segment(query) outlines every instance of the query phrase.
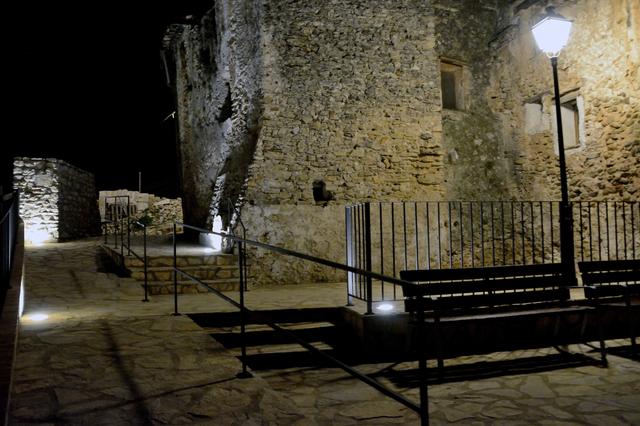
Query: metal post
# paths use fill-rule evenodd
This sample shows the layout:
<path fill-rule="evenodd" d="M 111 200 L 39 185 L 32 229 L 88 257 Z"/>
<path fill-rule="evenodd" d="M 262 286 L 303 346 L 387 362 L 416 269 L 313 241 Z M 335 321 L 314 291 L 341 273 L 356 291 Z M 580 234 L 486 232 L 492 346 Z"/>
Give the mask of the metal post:
<path fill-rule="evenodd" d="M 428 385 L 427 381 L 428 377 L 427 372 L 426 347 L 426 335 L 425 314 L 421 305 L 416 312 L 417 317 L 418 335 L 419 378 L 420 420 L 421 426 L 429 426 L 428 395 Z"/>
<path fill-rule="evenodd" d="M 144 269 L 144 297 L 143 302 L 149 302 L 148 295 L 148 269 L 147 246 L 147 235 L 146 226 L 143 226 L 143 247 Z"/>
<path fill-rule="evenodd" d="M 252 374 L 247 371 L 246 358 L 246 315 L 244 295 L 245 286 L 244 283 L 245 278 L 244 271 L 244 266 L 245 256 L 243 244 L 241 241 L 238 245 L 238 255 L 239 277 L 239 297 L 240 301 L 241 339 L 241 357 L 242 371 L 237 374 L 236 377 L 241 378 L 251 378 Z"/>
<path fill-rule="evenodd" d="M 370 203 L 366 202 L 364 205 L 365 221 L 364 228 L 365 226 L 365 268 L 368 272 L 372 272 L 371 234 L 370 211 Z M 371 276 L 366 276 L 366 287 L 367 297 L 366 301 L 367 305 L 367 310 L 365 315 L 373 315 L 372 304 L 372 280 Z"/>
<path fill-rule="evenodd" d="M 354 250 L 353 243 L 354 245 L 353 237 L 352 214 L 353 210 L 352 207 L 347 206 L 345 209 L 346 246 L 346 263 L 350 266 L 355 266 L 354 261 Z M 352 299 L 355 283 L 355 274 L 352 272 L 347 272 L 347 306 L 353 306 Z"/>
<path fill-rule="evenodd" d="M 571 205 L 569 201 L 566 165 L 565 159 L 560 96 L 557 68 L 557 57 L 551 57 L 551 62 L 553 75 L 557 129 L 561 190 L 560 219 L 561 261 L 564 267 L 565 279 L 566 284 L 572 286 L 577 284 L 574 263 L 573 219 Z"/>
<path fill-rule="evenodd" d="M 173 228 L 173 267 L 174 271 L 173 275 L 174 285 L 174 312 L 172 315 L 176 316 L 179 315 L 178 310 L 178 293 L 177 278 L 178 274 L 177 267 L 177 252 L 176 229 L 176 225 L 174 221 Z"/>
<path fill-rule="evenodd" d="M 131 213 L 130 206 L 130 199 L 131 198 L 127 197 L 127 240 L 128 256 L 131 256 L 131 238 L 130 233 L 131 235 L 130 228 L 130 211 Z"/>

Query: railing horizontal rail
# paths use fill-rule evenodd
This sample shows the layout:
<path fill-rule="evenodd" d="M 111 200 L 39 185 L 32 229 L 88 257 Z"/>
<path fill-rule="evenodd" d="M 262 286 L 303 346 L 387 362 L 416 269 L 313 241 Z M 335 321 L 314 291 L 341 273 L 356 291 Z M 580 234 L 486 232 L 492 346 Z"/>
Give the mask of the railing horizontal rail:
<path fill-rule="evenodd" d="M 213 231 L 179 222 L 174 222 L 174 264 L 173 268 L 175 272 L 174 281 L 177 285 L 177 274 L 179 273 L 202 285 L 210 291 L 239 309 L 242 315 L 250 313 L 256 317 L 265 318 L 261 322 L 275 330 L 288 336 L 309 351 L 327 360 L 340 368 L 344 371 L 419 414 L 423 425 L 428 424 L 428 409 L 427 404 L 417 404 L 398 393 L 393 391 L 374 379 L 358 371 L 345 363 L 317 348 L 291 331 L 284 328 L 273 321 L 268 315 L 250 310 L 244 306 L 244 284 L 240 282 L 240 304 L 218 290 L 213 288 L 194 276 L 180 269 L 176 263 L 176 247 L 175 228 L 179 225 L 185 228 L 204 233 L 216 235 L 233 240 L 239 245 L 240 266 L 243 264 L 243 252 L 242 245 L 246 244 L 276 253 L 301 259 L 348 272 L 362 274 L 376 279 L 387 280 L 399 284 L 412 284 L 402 280 L 367 271 L 359 268 L 355 268 L 341 263 L 272 245 L 225 233 Z M 242 347 L 243 370 L 246 368 L 244 362 L 246 348 L 243 342 Z M 177 287 L 174 291 L 176 313 L 177 315 Z M 244 334 L 244 320 L 243 318 L 241 334 Z M 426 401 L 426 396 L 421 394 L 421 401 Z M 424 390 L 426 395 L 426 384 L 420 390 Z"/>
<path fill-rule="evenodd" d="M 370 277 L 374 279 L 381 280 L 400 285 L 412 283 L 393 277 L 387 276 L 374 272 L 369 271 L 326 259 L 291 250 L 252 240 L 239 237 L 226 233 L 212 231 L 178 222 L 175 224 L 190 229 L 205 233 L 216 235 L 253 246 L 266 249 L 273 252 L 290 256 L 320 264 L 337 269 Z"/>

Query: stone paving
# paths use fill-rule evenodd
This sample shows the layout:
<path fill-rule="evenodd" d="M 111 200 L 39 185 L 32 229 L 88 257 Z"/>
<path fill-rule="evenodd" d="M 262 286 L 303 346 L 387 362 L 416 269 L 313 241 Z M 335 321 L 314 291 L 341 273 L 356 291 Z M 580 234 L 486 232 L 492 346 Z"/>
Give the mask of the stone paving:
<path fill-rule="evenodd" d="M 210 336 L 211 330 L 200 328 L 186 316 L 172 316 L 173 296 L 156 296 L 144 304 L 139 283 L 104 271 L 97 255 L 99 240 L 78 241 L 27 248 L 25 314 L 22 318 L 9 424 L 82 424 L 103 425 L 126 424 L 296 425 L 321 424 L 419 424 L 416 414 L 338 369 L 309 365 L 255 370 L 252 379 L 238 379 L 235 375 L 240 369 L 237 348 L 228 349 Z M 535 372 L 503 374 L 430 385 L 431 424 L 478 424 L 597 425 L 640 424 L 640 363 L 611 354 L 609 368 L 587 365 Z M 262 288 L 246 293 L 249 308 L 336 306 L 344 305 L 344 284 L 300 285 L 292 289 Z M 414 363 L 360 365 L 359 369 L 400 390 L 406 396 L 417 402 L 417 389 L 411 381 Z M 180 295 L 180 312 L 215 312 L 235 310 L 210 294 Z M 493 354 L 485 357 L 465 357 L 448 362 L 452 366 L 544 355 L 548 350 Z M 269 347 L 249 348 L 249 354 L 269 351 Z M 48 319 L 36 322 L 36 313 L 47 313 Z M 273 350 L 295 351 L 292 346 Z"/>

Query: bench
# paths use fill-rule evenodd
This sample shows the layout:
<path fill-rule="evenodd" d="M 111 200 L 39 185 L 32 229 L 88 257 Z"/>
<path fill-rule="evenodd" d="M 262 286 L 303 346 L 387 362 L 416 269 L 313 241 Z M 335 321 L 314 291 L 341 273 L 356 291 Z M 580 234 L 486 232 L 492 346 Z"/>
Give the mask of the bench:
<path fill-rule="evenodd" d="M 581 274 L 586 298 L 591 301 L 593 305 L 600 309 L 619 310 L 624 310 L 626 314 L 633 356 L 637 357 L 636 330 L 634 310 L 640 310 L 640 259 L 631 259 L 627 260 L 611 260 L 578 262 L 578 267 Z"/>
<path fill-rule="evenodd" d="M 563 264 L 538 264 L 533 265 L 499 266 L 479 268 L 416 270 L 405 270 L 400 272 L 401 279 L 412 283 L 403 285 L 405 301 L 405 310 L 415 316 L 419 327 L 432 326 L 435 330 L 435 344 L 439 375 L 442 376 L 444 365 L 444 342 L 442 330 L 443 324 L 486 321 L 505 322 L 518 319 L 550 317 L 556 320 L 553 332 L 554 340 L 549 346 L 560 346 L 559 342 L 555 341 L 561 317 L 572 314 L 583 314 L 582 332 L 585 329 L 587 312 L 595 312 L 595 307 L 570 303 L 570 288 L 564 285 Z M 606 365 L 602 335 L 600 335 L 602 365 Z"/>

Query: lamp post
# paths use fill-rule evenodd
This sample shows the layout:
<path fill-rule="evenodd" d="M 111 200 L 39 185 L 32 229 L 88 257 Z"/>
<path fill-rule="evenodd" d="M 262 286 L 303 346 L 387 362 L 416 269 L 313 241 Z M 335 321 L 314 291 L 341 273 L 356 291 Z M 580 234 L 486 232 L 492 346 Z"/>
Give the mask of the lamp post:
<path fill-rule="evenodd" d="M 555 107 L 557 126 L 558 153 L 559 157 L 561 198 L 560 209 L 560 225 L 561 259 L 564 266 L 566 278 L 571 285 L 575 284 L 573 228 L 572 210 L 569 201 L 564 145 L 557 65 L 559 53 L 566 44 L 568 40 L 572 24 L 569 20 L 556 13 L 553 7 L 547 7 L 545 16 L 531 30 L 538 46 L 550 59 L 552 68 L 554 85 Z"/>

